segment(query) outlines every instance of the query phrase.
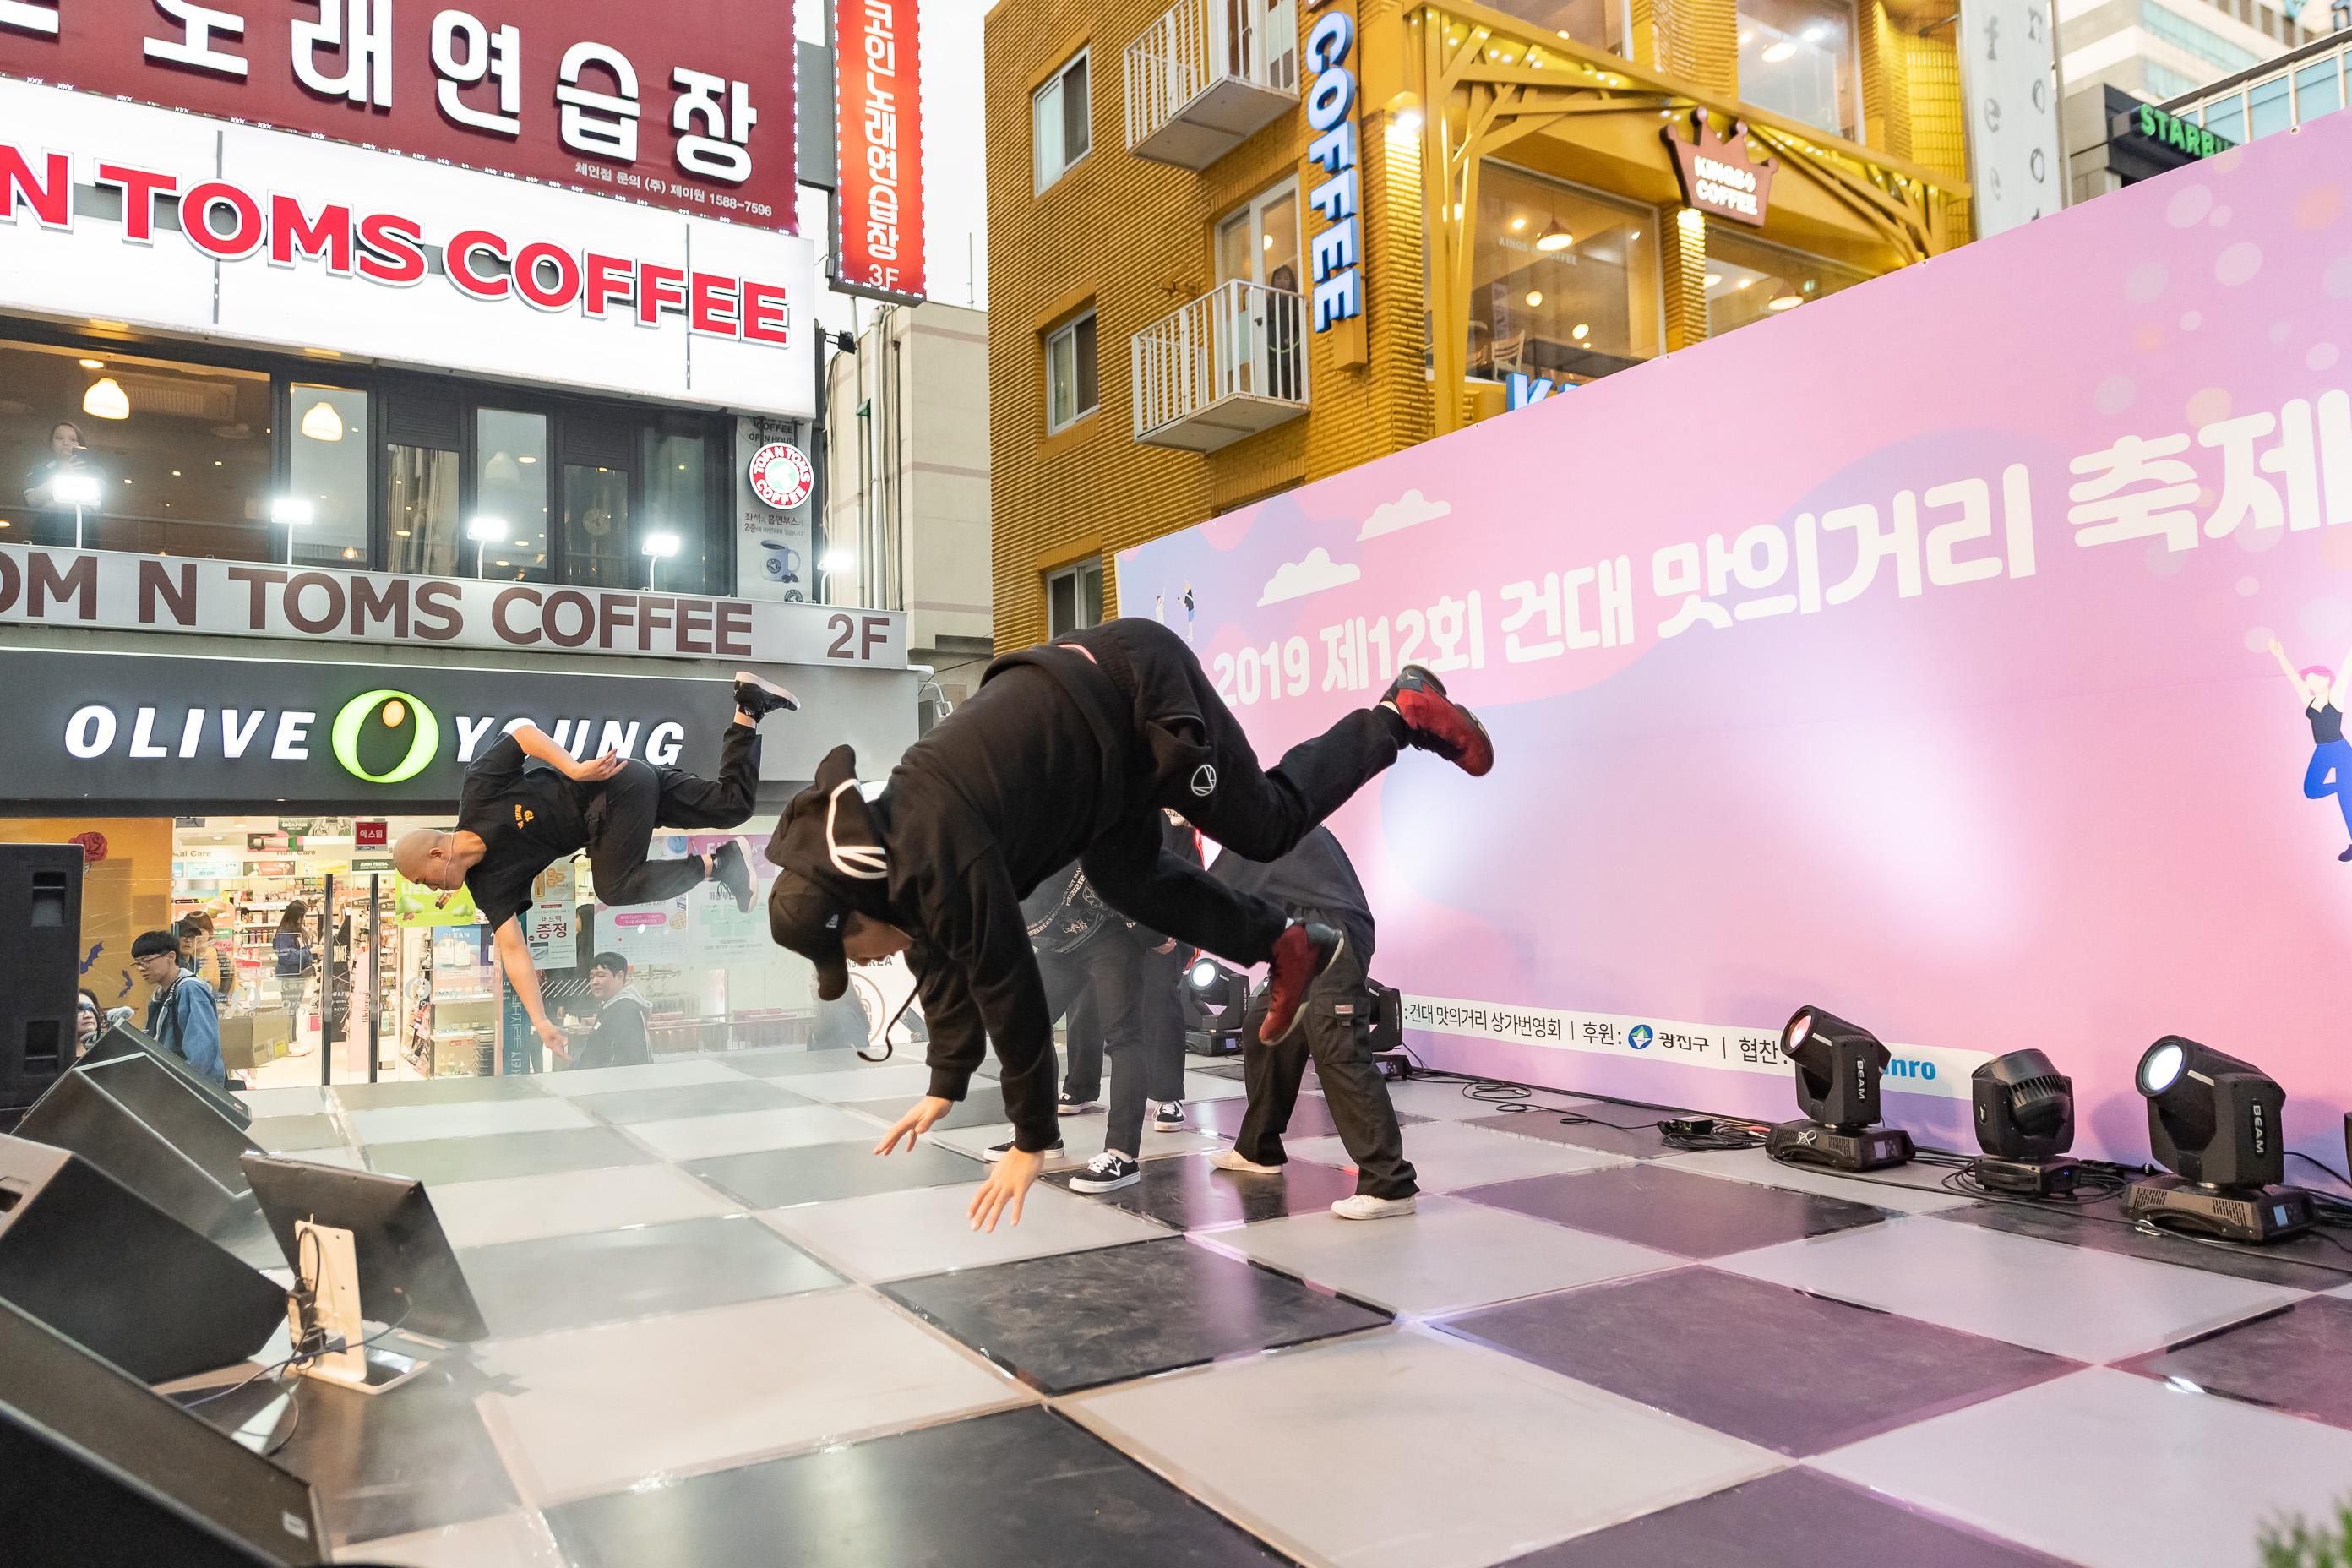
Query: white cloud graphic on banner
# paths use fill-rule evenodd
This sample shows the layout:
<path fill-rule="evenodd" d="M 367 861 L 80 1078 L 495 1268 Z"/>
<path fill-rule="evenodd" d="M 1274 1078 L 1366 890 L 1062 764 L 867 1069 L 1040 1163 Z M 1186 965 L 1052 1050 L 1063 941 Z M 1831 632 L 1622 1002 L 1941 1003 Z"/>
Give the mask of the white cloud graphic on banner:
<path fill-rule="evenodd" d="M 1282 563 L 1268 582 L 1258 603 L 1260 607 L 1357 581 L 1361 574 L 1357 564 L 1333 563 L 1325 548 L 1316 547 L 1301 562 Z"/>
<path fill-rule="evenodd" d="M 1448 502 L 1427 500 L 1416 488 L 1407 490 L 1395 501 L 1382 504 L 1376 508 L 1365 522 L 1358 537 L 1360 542 L 1448 515 L 1452 510 Z"/>

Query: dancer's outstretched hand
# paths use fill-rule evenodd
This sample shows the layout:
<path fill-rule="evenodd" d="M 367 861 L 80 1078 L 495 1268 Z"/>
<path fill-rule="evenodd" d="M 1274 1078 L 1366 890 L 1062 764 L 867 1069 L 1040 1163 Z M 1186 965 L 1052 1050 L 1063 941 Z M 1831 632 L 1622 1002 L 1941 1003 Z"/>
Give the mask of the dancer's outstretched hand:
<path fill-rule="evenodd" d="M 575 762 L 566 770 L 570 777 L 582 782 L 593 782 L 608 778 L 621 770 L 624 763 L 616 751 L 609 750 L 592 761 Z"/>
<path fill-rule="evenodd" d="M 953 1110 L 953 1102 L 935 1096 L 927 1096 L 921 1100 L 892 1126 L 874 1150 L 874 1153 L 886 1155 L 893 1152 L 902 1135 L 910 1152 L 915 1149 L 919 1136 Z"/>
<path fill-rule="evenodd" d="M 1024 1152 L 1017 1149 L 1009 1150 L 992 1166 L 988 1179 L 975 1194 L 968 1209 L 971 1229 L 992 1232 L 1001 1213 L 1012 1226 L 1019 1223 L 1026 1191 L 1040 1173 L 1045 1157 L 1042 1153 Z"/>

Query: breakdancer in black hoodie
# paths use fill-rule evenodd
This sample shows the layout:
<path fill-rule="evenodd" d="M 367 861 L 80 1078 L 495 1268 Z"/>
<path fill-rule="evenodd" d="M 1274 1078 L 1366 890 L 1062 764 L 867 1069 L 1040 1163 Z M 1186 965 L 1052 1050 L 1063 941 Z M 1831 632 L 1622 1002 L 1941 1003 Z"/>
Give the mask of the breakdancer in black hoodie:
<path fill-rule="evenodd" d="M 1126 916 L 1241 965 L 1270 964 L 1263 1039 L 1278 1043 L 1294 1031 L 1308 986 L 1345 945 L 1340 931 L 1289 919 L 1276 903 L 1234 889 L 1162 848 L 1160 807 L 1171 808 L 1236 855 L 1273 862 L 1412 744 L 1482 776 L 1493 763 L 1486 729 L 1423 666 L 1406 665 L 1377 705 L 1351 712 L 1266 771 L 1184 640 L 1151 620 L 1113 620 L 993 661 L 975 695 L 905 753 L 882 793 L 867 801 L 848 747 L 835 748 L 784 814 L 767 853 L 780 869 L 769 899 L 772 939 L 814 963 L 821 999 L 837 998 L 847 987 L 846 963 L 908 954 L 929 1036 L 930 1091 L 887 1133 L 875 1152 L 909 1146 L 961 1099 L 992 1039 L 1014 1140 L 970 1205 L 973 1227 L 992 1229 L 1000 1213 L 1017 1224 L 1024 1194 L 1057 1138 L 1052 1022 L 1020 903 L 1041 878 L 1076 858 L 1098 894 Z"/>

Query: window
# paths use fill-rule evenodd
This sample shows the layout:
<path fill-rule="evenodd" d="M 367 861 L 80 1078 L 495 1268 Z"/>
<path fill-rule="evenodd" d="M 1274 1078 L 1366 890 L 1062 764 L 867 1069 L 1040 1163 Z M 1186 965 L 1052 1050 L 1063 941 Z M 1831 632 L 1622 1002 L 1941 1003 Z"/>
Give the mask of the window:
<path fill-rule="evenodd" d="M 288 552 L 283 558 L 296 564 L 364 570 L 370 565 L 369 534 L 370 500 L 369 459 L 372 438 L 367 392 L 296 382 L 289 389 L 289 415 L 290 423 L 288 496 L 310 508 L 309 519 L 291 525 L 290 537 L 279 541 Z"/>
<path fill-rule="evenodd" d="M 2233 144 L 2242 143 L 2246 140 L 2244 101 L 2242 94 L 2234 93 L 2213 102 L 2207 107 L 2205 121 L 2206 127 Z"/>
<path fill-rule="evenodd" d="M 2297 122 L 2305 123 L 2342 108 L 2344 104 L 2338 58 L 2330 56 L 2296 72 Z"/>
<path fill-rule="evenodd" d="M 2151 37 L 2168 43 L 2207 62 L 2221 73 L 2242 69 L 2256 64 L 2261 57 L 2153 0 L 2142 0 L 2140 24 Z"/>
<path fill-rule="evenodd" d="M 1034 192 L 1041 194 L 1090 151 L 1090 132 L 1087 51 L 1082 50 L 1033 95 Z"/>
<path fill-rule="evenodd" d="M 1219 282 L 1242 280 L 1297 293 L 1300 291 L 1300 243 L 1296 182 L 1288 182 L 1261 195 L 1219 226 L 1216 248 Z"/>
<path fill-rule="evenodd" d="M 549 525 L 547 416 L 537 413 L 483 408 L 476 411 L 476 502 L 467 520 L 464 564 L 475 566 L 477 576 L 546 582 Z"/>
<path fill-rule="evenodd" d="M 396 574 L 455 576 L 472 567 L 472 553 L 465 545 L 462 506 L 463 408 L 455 399 L 394 395 L 384 398 L 384 464 L 383 482 L 386 531 L 385 569 Z"/>
<path fill-rule="evenodd" d="M 1098 401 L 1096 316 L 1090 311 L 1049 335 L 1046 348 L 1047 434 L 1055 434 L 1096 410 Z"/>
<path fill-rule="evenodd" d="M 643 499 L 641 552 L 646 536 L 664 532 L 678 539 L 677 553 L 663 559 L 647 558 L 648 587 L 657 585 L 667 592 L 728 592 L 733 586 L 719 580 L 725 564 L 717 542 L 701 524 L 711 510 L 707 443 L 698 423 L 682 420 L 646 429 L 641 468 Z"/>
<path fill-rule="evenodd" d="M 2249 109 L 2248 122 L 2249 139 L 2258 139 L 2288 130 L 2292 123 L 2288 78 L 2280 76 L 2251 87 L 2248 94 Z"/>
<path fill-rule="evenodd" d="M 1496 0 L 1496 8 L 1568 38 L 1576 43 L 1630 58 L 1625 43 L 1628 8 L 1622 0 Z"/>
<path fill-rule="evenodd" d="M 1097 557 L 1049 574 L 1046 582 L 1049 638 L 1100 624 L 1104 617 L 1102 564 Z"/>
<path fill-rule="evenodd" d="M 1514 373 L 1559 381 L 1585 382 L 1657 355 L 1662 331 L 1655 210 L 1621 204 L 1491 162 L 1481 168 L 1468 325 L 1468 374 L 1497 380 Z"/>
<path fill-rule="evenodd" d="M 1845 0 L 1738 0 L 1739 92 L 1744 100 L 1851 140 L 1858 140 L 1857 65 L 1853 5 Z"/>
<path fill-rule="evenodd" d="M 1707 267 L 1705 279 L 1709 336 L 1717 335 L 1867 280 L 1862 272 L 1754 239 L 1743 232 L 1710 224 L 1706 237 Z"/>

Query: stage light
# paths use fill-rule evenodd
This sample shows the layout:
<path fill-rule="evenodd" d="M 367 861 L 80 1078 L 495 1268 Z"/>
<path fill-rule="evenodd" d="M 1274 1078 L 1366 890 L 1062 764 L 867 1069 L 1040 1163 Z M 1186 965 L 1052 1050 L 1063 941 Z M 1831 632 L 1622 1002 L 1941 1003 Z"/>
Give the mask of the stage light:
<path fill-rule="evenodd" d="M 1212 962 L 1204 960 L 1194 964 L 1190 971 L 1191 983 L 1196 989 L 1205 991 L 1211 989 L 1215 984 L 1219 967 Z"/>
<path fill-rule="evenodd" d="M 2037 1196 L 2073 1192 L 2080 1163 L 2061 1158 L 2071 1147 L 2074 1129 L 2073 1085 L 2042 1051 L 2030 1049 L 2011 1053 L 1979 1067 L 1972 1075 L 1971 1087 L 1976 1131 L 1983 1154 L 1973 1163 L 1973 1175 L 1987 1188 Z"/>
<path fill-rule="evenodd" d="M 1227 968 L 1204 954 L 1185 971 L 1181 999 L 1187 1021 L 1186 1049 L 1193 1054 L 1213 1057 L 1238 1054 L 1250 992 L 1247 974 Z"/>
<path fill-rule="evenodd" d="M 80 506 L 94 506 L 100 500 L 100 489 L 98 479 L 87 474 L 62 473 L 55 476 L 50 482 L 51 494 L 58 502 Z"/>
<path fill-rule="evenodd" d="M 2147 1178 L 2125 1189 L 2125 1215 L 2158 1226 L 2242 1242 L 2264 1243 L 2300 1234 L 2315 1223 L 2309 1194 L 2284 1185 L 2281 1127 L 2284 1097 L 2283 1087 L 2252 1065 L 2182 1037 L 2167 1036 L 2147 1047 L 2135 1073 L 2135 1086 L 2147 1100 L 2152 1157 L 2175 1175 Z"/>
<path fill-rule="evenodd" d="M 1881 1117 L 1880 1079 L 1892 1055 L 1871 1033 L 1816 1006 L 1801 1007 L 1783 1027 L 1780 1048 L 1793 1065 L 1797 1102 L 1808 1119 L 1772 1127 L 1766 1144 L 1769 1156 L 1785 1163 L 1817 1164 L 1845 1171 L 1864 1171 L 1902 1163 L 1913 1157 L 1910 1136 L 1901 1129 L 1872 1129 Z"/>

